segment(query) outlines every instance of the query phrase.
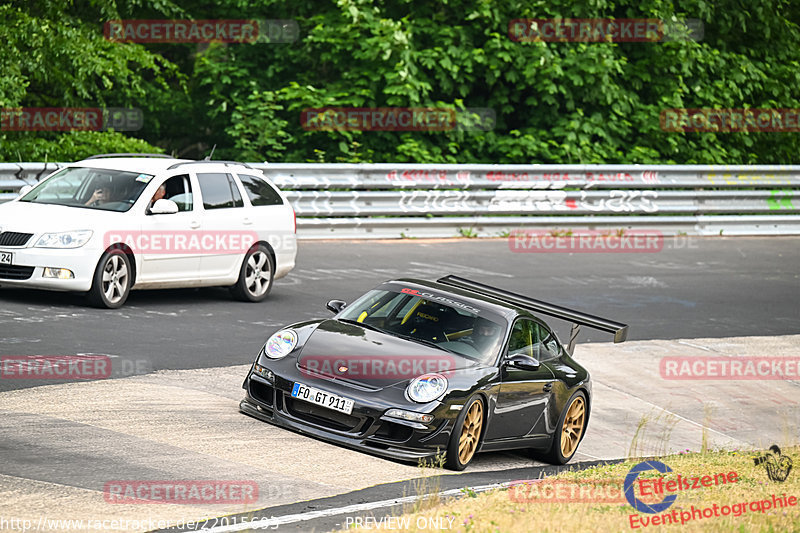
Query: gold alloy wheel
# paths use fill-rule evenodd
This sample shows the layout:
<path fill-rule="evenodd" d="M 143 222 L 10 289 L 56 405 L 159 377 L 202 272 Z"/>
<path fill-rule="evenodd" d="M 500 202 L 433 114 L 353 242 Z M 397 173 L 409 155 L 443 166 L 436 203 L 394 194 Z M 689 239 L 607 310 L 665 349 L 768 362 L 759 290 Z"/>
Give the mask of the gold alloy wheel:
<path fill-rule="evenodd" d="M 467 464 L 474 455 L 481 432 L 483 420 L 482 413 L 482 402 L 479 400 L 473 403 L 469 409 L 462 425 L 462 429 L 458 448 L 459 459 L 462 465 Z"/>
<path fill-rule="evenodd" d="M 575 452 L 582 434 L 585 420 L 585 403 L 582 396 L 577 396 L 570 406 L 566 415 L 562 429 L 561 442 L 561 453 L 564 458 L 568 458 Z"/>

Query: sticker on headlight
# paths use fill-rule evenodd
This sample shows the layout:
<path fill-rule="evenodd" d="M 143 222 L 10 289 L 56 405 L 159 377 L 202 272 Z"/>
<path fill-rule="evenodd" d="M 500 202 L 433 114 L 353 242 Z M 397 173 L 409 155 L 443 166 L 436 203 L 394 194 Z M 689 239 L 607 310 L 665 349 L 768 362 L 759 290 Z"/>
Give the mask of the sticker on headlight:
<path fill-rule="evenodd" d="M 292 330 L 282 330 L 272 335 L 264 347 L 266 356 L 273 359 L 278 359 L 284 357 L 294 349 L 297 343 L 297 334 Z"/>
<path fill-rule="evenodd" d="M 413 401 L 420 403 L 426 403 L 437 400 L 446 392 L 448 384 L 447 379 L 443 376 L 439 374 L 427 374 L 412 380 L 407 389 L 408 397 Z"/>

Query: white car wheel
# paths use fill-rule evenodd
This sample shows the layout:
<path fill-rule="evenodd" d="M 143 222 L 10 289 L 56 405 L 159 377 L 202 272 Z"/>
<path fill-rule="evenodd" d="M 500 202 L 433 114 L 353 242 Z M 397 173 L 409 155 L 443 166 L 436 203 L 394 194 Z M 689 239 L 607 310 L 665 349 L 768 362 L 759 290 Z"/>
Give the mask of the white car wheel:
<path fill-rule="evenodd" d="M 271 289 L 274 275 L 274 265 L 268 249 L 262 244 L 258 244 L 249 250 L 244 259 L 240 272 L 239 279 L 232 289 L 233 294 L 239 299 L 246 301 L 257 302 L 264 300 Z"/>
<path fill-rule="evenodd" d="M 103 255 L 98 263 L 89 295 L 91 302 L 98 307 L 112 308 L 120 308 L 128 298 L 132 282 L 132 271 L 129 258 L 122 250 L 115 249 L 107 252 Z"/>

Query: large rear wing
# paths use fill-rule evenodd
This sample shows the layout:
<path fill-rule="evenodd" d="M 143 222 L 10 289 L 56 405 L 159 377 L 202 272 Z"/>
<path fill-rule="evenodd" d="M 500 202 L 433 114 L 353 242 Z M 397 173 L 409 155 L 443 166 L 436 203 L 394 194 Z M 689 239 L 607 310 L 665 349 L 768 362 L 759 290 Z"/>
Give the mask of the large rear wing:
<path fill-rule="evenodd" d="M 628 330 L 628 325 L 553 304 L 494 287 L 478 282 L 452 275 L 448 275 L 437 280 L 439 283 L 468 290 L 486 296 L 532 311 L 568 321 L 573 324 L 568 347 L 569 354 L 573 354 L 575 342 L 581 325 L 609 333 L 614 334 L 614 343 L 620 343 L 626 341 Z"/>

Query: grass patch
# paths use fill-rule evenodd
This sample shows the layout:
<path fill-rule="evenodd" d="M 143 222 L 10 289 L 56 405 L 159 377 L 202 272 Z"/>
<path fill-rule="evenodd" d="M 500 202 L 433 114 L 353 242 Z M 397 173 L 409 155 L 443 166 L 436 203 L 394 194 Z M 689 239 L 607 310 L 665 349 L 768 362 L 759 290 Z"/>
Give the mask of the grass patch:
<path fill-rule="evenodd" d="M 441 480 L 440 476 L 445 462 L 445 455 L 442 453 L 429 460 L 419 460 L 418 467 L 421 475 L 412 482 L 415 499 L 413 503 L 407 503 L 403 505 L 403 514 L 408 515 L 417 514 L 427 510 L 435 508 L 443 503 L 439 493 L 441 492 Z M 409 496 L 404 493 L 404 497 Z"/>
<path fill-rule="evenodd" d="M 461 237 L 470 238 L 477 238 L 478 236 L 477 230 L 476 232 L 473 227 L 469 227 L 471 228 L 458 228 L 458 231 Z"/>
<path fill-rule="evenodd" d="M 767 532 L 800 531 L 800 500 L 795 506 L 761 511 L 750 506 L 751 502 L 771 500 L 773 495 L 800 498 L 800 466 L 792 470 L 784 483 L 771 481 L 764 466 L 755 464 L 753 459 L 764 454 L 760 451 L 709 451 L 705 453 L 688 453 L 657 458 L 672 469 L 671 473 L 663 474 L 663 482 L 676 480 L 678 475 L 690 478 L 735 473 L 737 481 L 675 492 L 677 500 L 662 513 L 650 514 L 637 512 L 624 498 L 620 491 L 610 500 L 587 495 L 581 502 L 556 502 L 544 491 L 513 492 L 522 488 L 501 489 L 475 495 L 466 490 L 463 497 L 446 500 L 434 506 L 431 497 L 423 508 L 403 515 L 393 523 L 396 531 L 399 524 L 408 525 L 402 531 L 433 531 L 430 524 L 439 524 L 451 531 L 496 533 L 534 531 L 538 532 L 679 531 L 708 531 Z M 583 471 L 565 472 L 547 480 L 558 480 L 568 486 L 621 487 L 626 474 L 642 459 L 635 459 L 617 464 L 596 466 Z M 632 529 L 630 515 L 637 515 L 641 519 L 669 514 L 675 511 L 678 523 L 664 526 L 654 525 Z M 691 512 L 692 506 L 697 509 L 712 508 L 716 504 L 721 511 L 725 505 L 731 509 L 728 516 L 697 518 L 680 523 L 681 511 Z M 800 446 L 783 449 L 783 455 L 800 462 Z M 640 479 L 662 477 L 654 470 L 640 473 Z M 663 496 L 659 494 L 649 502 L 660 502 Z M 646 497 L 640 495 L 636 485 L 635 493 L 647 502 Z M 544 486 L 532 482 L 530 488 Z M 741 516 L 734 516 L 737 508 Z"/>

